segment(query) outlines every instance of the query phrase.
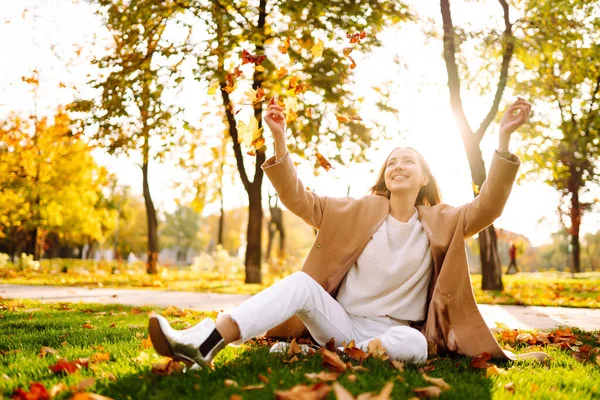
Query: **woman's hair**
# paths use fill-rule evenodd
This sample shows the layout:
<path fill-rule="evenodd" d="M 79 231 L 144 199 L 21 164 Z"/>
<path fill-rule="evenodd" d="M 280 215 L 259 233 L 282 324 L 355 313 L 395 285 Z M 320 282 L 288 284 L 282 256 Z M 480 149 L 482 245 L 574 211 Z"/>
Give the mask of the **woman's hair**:
<path fill-rule="evenodd" d="M 418 151 L 410 147 L 405 147 L 415 152 L 422 168 L 424 172 L 429 179 L 428 183 L 420 189 L 416 200 L 415 205 L 425 205 L 432 206 L 441 203 L 441 193 L 437 182 L 431 173 L 429 165 Z M 371 195 L 378 195 L 386 197 L 390 200 L 391 194 L 385 183 L 385 172 L 388 160 L 394 150 L 395 150 L 401 147 L 397 147 L 390 152 L 380 171 L 375 185 L 372 186 L 369 190 Z"/>

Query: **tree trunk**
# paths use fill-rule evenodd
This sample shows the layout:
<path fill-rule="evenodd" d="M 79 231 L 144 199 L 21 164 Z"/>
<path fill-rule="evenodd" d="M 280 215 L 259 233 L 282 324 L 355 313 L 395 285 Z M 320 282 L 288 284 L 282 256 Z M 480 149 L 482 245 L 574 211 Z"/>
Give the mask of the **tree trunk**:
<path fill-rule="evenodd" d="M 219 188 L 220 208 L 220 213 L 218 225 L 218 229 L 217 244 L 223 246 L 223 240 L 224 218 L 225 214 L 224 209 L 224 204 L 222 186 L 222 178 L 221 181 Z"/>
<path fill-rule="evenodd" d="M 266 259 L 271 259 L 271 252 L 275 234 L 277 231 L 279 234 L 279 251 L 278 258 L 283 258 L 285 254 L 285 231 L 283 226 L 282 215 L 282 211 L 278 204 L 277 199 L 275 205 L 271 207 L 271 198 L 269 198 L 269 204 L 271 219 L 269 223 L 269 234 L 267 250 L 266 255 Z"/>
<path fill-rule="evenodd" d="M 497 249 L 497 238 L 494 226 L 492 224 L 479 233 L 480 256 L 482 267 L 482 290 L 503 290 L 502 275 L 500 258 Z"/>
<path fill-rule="evenodd" d="M 245 283 L 262 283 L 261 271 L 262 225 L 263 212 L 261 202 L 261 187 L 254 184 L 250 186 L 249 197 L 250 201 L 249 205 L 249 217 L 247 231 L 247 248 L 245 257 L 246 275 Z"/>
<path fill-rule="evenodd" d="M 157 221 L 156 212 L 150 192 L 148 178 L 148 163 L 145 161 L 142 167 L 143 179 L 143 194 L 146 208 L 148 232 L 147 269 L 147 273 L 152 274 L 157 274 L 157 268 L 158 244 Z"/>
<path fill-rule="evenodd" d="M 572 192 L 570 212 L 571 226 L 571 232 L 572 258 L 572 272 L 577 273 L 581 272 L 580 259 L 580 243 L 579 236 L 580 232 L 581 216 L 581 206 L 579 200 L 579 194 L 577 190 Z"/>
<path fill-rule="evenodd" d="M 443 54 L 446 66 L 451 108 L 467 154 L 472 180 L 478 187 L 482 186 L 486 178 L 486 173 L 480 147 L 481 140 L 498 111 L 499 105 L 507 80 L 508 69 L 514 50 L 514 38 L 509 17 L 509 6 L 506 0 L 498 0 L 503 12 L 503 17 L 505 28 L 503 35 L 503 50 L 500 74 L 493 101 L 487 114 L 476 131 L 472 129 L 465 114 L 462 103 L 459 71 L 456 59 L 455 31 L 453 25 L 449 0 L 440 0 L 440 5 L 443 23 Z M 501 265 L 497 247 L 497 240 L 495 231 L 492 224 L 479 234 L 480 254 L 482 265 L 482 290 L 502 290 Z"/>

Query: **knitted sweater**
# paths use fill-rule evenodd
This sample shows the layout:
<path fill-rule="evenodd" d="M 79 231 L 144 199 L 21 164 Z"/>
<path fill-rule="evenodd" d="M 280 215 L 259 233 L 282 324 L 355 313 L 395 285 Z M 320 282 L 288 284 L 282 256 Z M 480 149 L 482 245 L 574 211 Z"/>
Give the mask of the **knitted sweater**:
<path fill-rule="evenodd" d="M 401 222 L 389 215 L 373 236 L 355 263 L 350 269 L 342 281 L 336 299 L 350 315 L 373 317 L 385 316 L 404 321 L 418 321 L 424 319 L 428 285 L 431 277 L 431 267 L 432 259 L 428 238 L 418 218 L 416 207 L 413 216 L 405 223 Z"/>

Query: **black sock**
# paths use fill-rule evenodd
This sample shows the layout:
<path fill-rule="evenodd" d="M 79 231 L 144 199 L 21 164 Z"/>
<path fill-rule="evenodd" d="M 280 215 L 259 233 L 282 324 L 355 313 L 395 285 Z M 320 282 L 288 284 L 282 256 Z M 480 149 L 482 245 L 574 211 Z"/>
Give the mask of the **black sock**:
<path fill-rule="evenodd" d="M 216 328 L 215 328 L 207 338 L 200 346 L 199 349 L 201 353 L 204 357 L 212 351 L 223 339 L 221 335 Z"/>

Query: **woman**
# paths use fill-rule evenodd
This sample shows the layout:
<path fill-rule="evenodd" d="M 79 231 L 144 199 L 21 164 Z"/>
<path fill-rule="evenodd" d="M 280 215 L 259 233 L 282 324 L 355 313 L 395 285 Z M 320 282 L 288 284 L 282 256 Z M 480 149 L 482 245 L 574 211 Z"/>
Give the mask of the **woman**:
<path fill-rule="evenodd" d="M 218 315 L 216 324 L 208 317 L 192 328 L 180 331 L 172 329 L 164 317 L 155 315 L 150 318 L 149 329 L 152 342 L 158 353 L 187 363 L 208 364 L 227 343 L 241 343 L 266 331 L 268 337 L 296 337 L 309 333 L 321 347 L 333 337 L 336 346 L 354 339 L 357 347 L 364 349 L 376 338 L 391 359 L 417 363 L 424 363 L 429 355 L 446 350 L 472 356 L 488 351 L 494 357 L 515 359 L 519 357 L 501 349 L 477 310 L 468 275 L 464 239 L 477 233 L 492 223 L 501 213 L 514 181 L 520 160 L 508 151 L 510 135 L 528 120 L 531 104 L 520 97 L 508 110 L 501 121 L 499 146 L 494 156 L 488 177 L 478 197 L 460 208 L 441 203 L 438 187 L 425 160 L 413 148 L 399 147 L 390 153 L 370 194 L 359 199 L 321 196 L 306 190 L 298 178 L 285 143 L 285 119 L 282 108 L 271 99 L 265 114 L 265 121 L 271 130 L 275 144 L 275 154 L 261 166 L 271 181 L 284 205 L 319 231 L 301 270 L 283 279 L 232 309 Z M 278 342 L 271 351 L 283 350 Z"/>

